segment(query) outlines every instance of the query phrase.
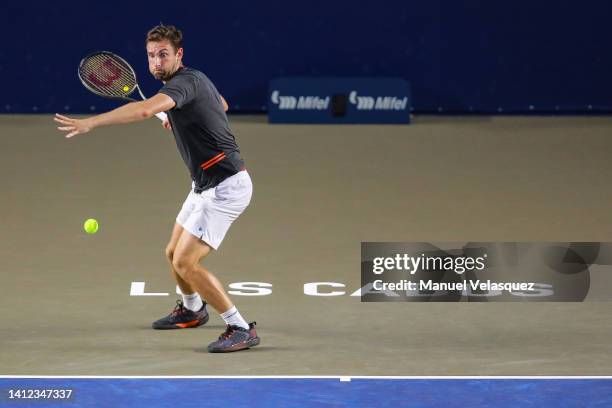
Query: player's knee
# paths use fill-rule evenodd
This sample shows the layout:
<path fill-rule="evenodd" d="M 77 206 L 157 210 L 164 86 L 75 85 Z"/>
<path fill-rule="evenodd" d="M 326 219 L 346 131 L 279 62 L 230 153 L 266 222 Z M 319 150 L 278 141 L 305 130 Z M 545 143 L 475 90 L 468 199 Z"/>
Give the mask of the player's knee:
<path fill-rule="evenodd" d="M 172 264 L 174 269 L 184 280 L 188 281 L 192 271 L 193 267 L 192 262 L 186 257 L 173 255 Z"/>
<path fill-rule="evenodd" d="M 171 263 L 173 262 L 174 252 L 174 247 L 173 247 L 170 245 L 168 245 L 165 250 L 165 255 L 166 257 L 169 261 Z"/>

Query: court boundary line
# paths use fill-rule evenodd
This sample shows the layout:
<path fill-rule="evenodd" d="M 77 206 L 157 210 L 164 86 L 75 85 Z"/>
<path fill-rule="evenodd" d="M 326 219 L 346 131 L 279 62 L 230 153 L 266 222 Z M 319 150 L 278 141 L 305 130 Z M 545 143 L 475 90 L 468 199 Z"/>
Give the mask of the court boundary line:
<path fill-rule="evenodd" d="M 149 376 L 125 376 L 105 375 L 101 376 L 89 375 L 80 376 L 76 375 L 68 375 L 64 376 L 56 375 L 0 375 L 0 379 L 338 379 L 342 381 L 359 380 L 479 380 L 483 379 L 504 380 L 522 380 L 526 379 L 541 380 L 583 380 L 600 379 L 611 380 L 612 376 L 546 376 L 548 375 L 534 376 L 383 376 L 319 375 L 304 376 L 298 375 L 221 375 L 217 376 L 211 375 L 159 376 L 155 375 Z"/>

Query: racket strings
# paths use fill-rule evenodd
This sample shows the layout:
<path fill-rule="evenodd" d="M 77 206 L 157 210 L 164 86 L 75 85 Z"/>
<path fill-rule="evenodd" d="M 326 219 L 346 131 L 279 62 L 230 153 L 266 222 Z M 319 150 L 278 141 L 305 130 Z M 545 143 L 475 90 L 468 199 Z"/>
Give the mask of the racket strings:
<path fill-rule="evenodd" d="M 87 57 L 81 64 L 79 68 L 79 74 L 83 82 L 95 91 L 106 96 L 121 97 L 125 97 L 134 91 L 137 82 L 135 75 L 131 67 L 121 60 L 105 53 L 101 53 Z"/>

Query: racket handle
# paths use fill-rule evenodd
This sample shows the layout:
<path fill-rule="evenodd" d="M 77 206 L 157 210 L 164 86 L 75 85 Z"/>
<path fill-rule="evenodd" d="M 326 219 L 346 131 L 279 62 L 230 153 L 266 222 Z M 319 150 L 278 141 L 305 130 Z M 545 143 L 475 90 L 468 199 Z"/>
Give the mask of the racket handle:
<path fill-rule="evenodd" d="M 162 121 L 162 122 L 166 120 L 167 120 L 167 114 L 164 112 L 159 112 L 154 115 Z"/>

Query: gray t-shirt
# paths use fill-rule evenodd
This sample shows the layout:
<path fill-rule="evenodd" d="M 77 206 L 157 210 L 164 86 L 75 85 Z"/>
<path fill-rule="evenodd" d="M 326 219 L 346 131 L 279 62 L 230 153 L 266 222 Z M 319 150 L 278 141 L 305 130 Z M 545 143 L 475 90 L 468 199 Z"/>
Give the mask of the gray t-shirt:
<path fill-rule="evenodd" d="M 173 99 L 176 104 L 174 108 L 167 112 L 179 151 L 189 170 L 197 190 L 204 190 L 214 187 L 227 178 L 244 169 L 244 163 L 234 137 L 229 127 L 228 121 L 222 105 L 221 98 L 216 88 L 206 75 L 199 71 L 188 67 L 181 67 L 171 79 L 166 82 L 159 92 L 167 95 Z"/>

